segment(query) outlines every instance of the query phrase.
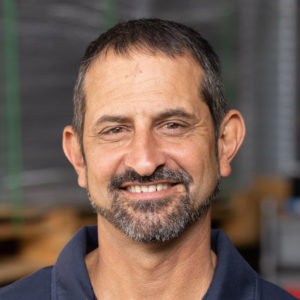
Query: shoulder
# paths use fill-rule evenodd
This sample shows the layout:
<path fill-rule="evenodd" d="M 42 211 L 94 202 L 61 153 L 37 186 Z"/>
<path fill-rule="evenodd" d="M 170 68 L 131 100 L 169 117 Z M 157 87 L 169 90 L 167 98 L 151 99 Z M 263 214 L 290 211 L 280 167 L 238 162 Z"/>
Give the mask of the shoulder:
<path fill-rule="evenodd" d="M 51 295 L 51 273 L 52 267 L 46 267 L 36 272 L 29 276 L 15 282 L 11 284 L 0 289 L 0 299 L 13 300 L 19 300 L 17 299 L 28 300 L 42 299 L 45 300 L 50 299 Z"/>
<path fill-rule="evenodd" d="M 258 299 L 266 300 L 270 299 L 275 300 L 295 300 L 296 298 L 279 287 L 269 282 L 262 279 L 260 279 L 259 282 L 259 286 L 260 298 Z"/>

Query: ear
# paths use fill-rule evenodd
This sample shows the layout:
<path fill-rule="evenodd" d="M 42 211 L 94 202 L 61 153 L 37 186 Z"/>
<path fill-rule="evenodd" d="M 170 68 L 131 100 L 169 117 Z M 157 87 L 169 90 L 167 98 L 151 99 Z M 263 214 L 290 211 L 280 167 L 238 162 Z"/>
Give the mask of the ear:
<path fill-rule="evenodd" d="M 72 126 L 67 126 L 64 128 L 63 135 L 63 149 L 66 156 L 70 162 L 73 166 L 78 176 L 78 185 L 83 188 L 87 188 L 86 169 L 85 161 L 84 160 L 77 134 L 73 130 Z"/>
<path fill-rule="evenodd" d="M 245 133 L 245 124 L 242 115 L 236 110 L 230 110 L 226 115 L 223 120 L 220 127 L 218 142 L 218 151 L 219 157 L 220 175 L 223 177 L 227 177 L 231 172 L 231 168 L 230 163 L 236 154 L 242 143 L 244 139 Z"/>

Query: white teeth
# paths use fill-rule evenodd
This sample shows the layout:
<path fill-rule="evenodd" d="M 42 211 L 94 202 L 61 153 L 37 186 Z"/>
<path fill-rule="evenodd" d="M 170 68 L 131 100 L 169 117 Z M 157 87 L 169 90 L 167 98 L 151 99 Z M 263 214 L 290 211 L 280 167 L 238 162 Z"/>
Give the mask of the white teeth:
<path fill-rule="evenodd" d="M 155 185 L 151 185 L 150 187 L 149 185 L 148 192 L 154 192 L 158 189 L 157 188 Z"/>
<path fill-rule="evenodd" d="M 146 186 L 141 186 L 142 193 L 143 192 L 145 192 L 143 193 L 148 192 L 148 187 Z"/>
<path fill-rule="evenodd" d="M 131 192 L 136 193 L 144 193 L 151 192 L 160 191 L 168 189 L 168 188 L 172 186 L 169 184 L 156 184 L 158 185 L 143 186 L 145 185 L 139 186 L 141 185 L 132 186 L 128 186 L 126 189 Z"/>
<path fill-rule="evenodd" d="M 156 187 L 157 191 L 161 191 L 163 189 L 163 185 L 162 184 L 158 184 Z"/>

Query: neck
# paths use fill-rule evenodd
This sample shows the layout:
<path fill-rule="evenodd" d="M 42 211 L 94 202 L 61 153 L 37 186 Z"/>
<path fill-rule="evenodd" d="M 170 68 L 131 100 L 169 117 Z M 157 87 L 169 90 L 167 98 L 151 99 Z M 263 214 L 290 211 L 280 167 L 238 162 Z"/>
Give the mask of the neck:
<path fill-rule="evenodd" d="M 97 299 L 201 299 L 206 292 L 212 279 L 216 262 L 216 257 L 210 248 L 210 215 L 208 212 L 205 216 L 187 229 L 180 237 L 171 241 L 164 243 L 153 243 L 147 244 L 134 241 L 120 232 L 100 216 L 98 218 L 98 231 L 99 247 L 87 255 L 86 261 L 88 270 Z"/>

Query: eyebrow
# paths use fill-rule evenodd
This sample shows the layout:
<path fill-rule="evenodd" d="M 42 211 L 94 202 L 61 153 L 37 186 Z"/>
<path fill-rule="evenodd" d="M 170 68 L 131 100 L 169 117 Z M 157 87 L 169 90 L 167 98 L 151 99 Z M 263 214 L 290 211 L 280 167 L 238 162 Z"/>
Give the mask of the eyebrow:
<path fill-rule="evenodd" d="M 119 115 L 102 115 L 96 122 L 96 126 L 106 122 L 109 122 L 114 123 L 112 122 L 119 123 L 125 123 L 129 121 L 130 119 L 130 118 Z"/>
<path fill-rule="evenodd" d="M 172 117 L 183 117 L 187 119 L 193 119 L 195 115 L 186 112 L 185 110 L 181 109 L 170 109 L 168 110 L 158 114 L 155 118 L 156 120 L 160 120 L 165 119 Z M 98 126 L 102 124 L 107 122 L 112 123 L 125 123 L 130 122 L 131 118 L 120 115 L 103 115 L 96 121 L 95 125 Z"/>
<path fill-rule="evenodd" d="M 189 113 L 182 109 L 172 109 L 168 110 L 157 115 L 156 119 L 164 119 L 172 117 L 183 117 L 187 119 L 194 119 L 195 117 L 194 115 Z"/>

